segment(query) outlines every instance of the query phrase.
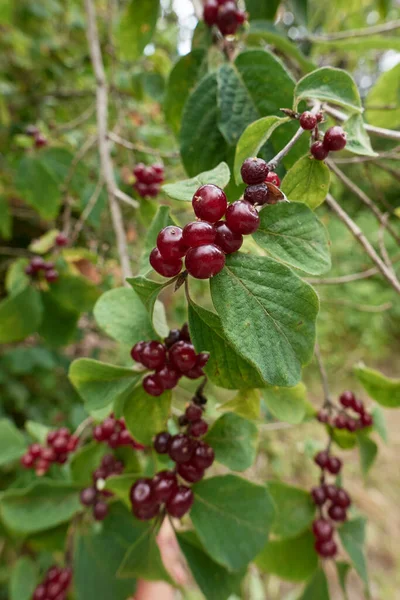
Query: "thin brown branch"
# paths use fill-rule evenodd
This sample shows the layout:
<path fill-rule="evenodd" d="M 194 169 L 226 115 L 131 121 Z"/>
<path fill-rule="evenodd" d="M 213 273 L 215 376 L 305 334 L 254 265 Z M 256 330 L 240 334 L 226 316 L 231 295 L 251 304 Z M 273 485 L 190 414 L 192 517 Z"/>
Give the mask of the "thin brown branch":
<path fill-rule="evenodd" d="M 121 137 L 114 132 L 110 131 L 108 135 L 108 138 L 117 144 L 127 149 L 140 152 L 159 157 L 170 158 L 178 158 L 180 155 L 178 151 L 170 152 L 165 152 L 155 149 L 144 146 L 140 144 L 130 142 Z"/>
<path fill-rule="evenodd" d="M 394 150 L 389 152 L 385 152 L 379 153 L 379 156 L 360 156 L 341 158 L 335 158 L 335 164 L 353 164 L 366 163 L 371 162 L 379 164 L 380 169 L 384 167 L 380 163 L 380 161 L 388 159 L 393 160 L 400 160 L 400 155 L 398 152 L 398 147 Z"/>
<path fill-rule="evenodd" d="M 349 283 L 359 280 L 362 280 L 373 276 L 379 273 L 379 268 L 373 267 L 369 269 L 362 272 L 341 276 L 329 278 L 307 278 L 306 281 L 311 284 L 316 285 L 333 285 Z"/>
<path fill-rule="evenodd" d="M 392 130 L 374 126 L 365 123 L 364 126 L 366 131 L 372 134 L 382 138 L 395 140 L 400 142 L 400 131 Z M 337 109 L 327 105 L 324 105 L 324 109 L 326 113 L 332 116 L 338 120 L 342 122 L 346 121 L 349 116 Z"/>
<path fill-rule="evenodd" d="M 385 223 L 389 216 L 388 212 L 383 215 L 384 222 L 381 225 L 378 232 L 378 242 L 381 255 L 385 263 L 390 270 L 394 273 L 394 269 L 388 253 L 386 247 L 384 238 L 385 228 Z"/>
<path fill-rule="evenodd" d="M 363 37 L 367 37 L 376 34 L 386 33 L 400 28 L 400 19 L 389 22 L 373 26 L 366 28 L 349 30 L 341 32 L 307 36 L 307 40 L 314 42 L 325 42 Z"/>

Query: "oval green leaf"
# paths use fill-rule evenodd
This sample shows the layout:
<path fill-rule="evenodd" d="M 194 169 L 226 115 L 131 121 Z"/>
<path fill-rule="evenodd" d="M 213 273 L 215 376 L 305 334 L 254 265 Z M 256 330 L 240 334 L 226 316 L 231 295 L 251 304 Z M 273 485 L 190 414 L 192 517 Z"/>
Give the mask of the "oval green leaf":
<path fill-rule="evenodd" d="M 352 112 L 362 113 L 363 111 L 360 95 L 356 84 L 350 74 L 343 70 L 331 67 L 322 67 L 306 75 L 298 81 L 294 91 L 294 110 L 296 110 L 301 99 L 313 99 L 325 102 L 330 102 L 345 107 Z"/>
<path fill-rule="evenodd" d="M 132 392 L 125 402 L 123 412 L 126 422 L 127 427 L 135 439 L 145 445 L 151 445 L 153 437 L 160 431 L 165 429 L 167 421 L 169 416 L 171 403 L 171 392 L 167 391 L 158 397 L 150 396 L 145 391 L 140 383 Z"/>
<path fill-rule="evenodd" d="M 293 387 L 285 387 L 271 386 L 262 390 L 262 394 L 265 402 L 268 408 L 275 417 L 279 420 L 293 424 L 297 424 L 301 423 L 306 413 L 306 389 L 303 383 L 301 382 Z"/>
<path fill-rule="evenodd" d="M 295 582 L 307 580 L 314 573 L 318 566 L 318 556 L 314 548 L 315 539 L 311 531 L 307 531 L 296 538 L 269 541 L 263 550 L 257 557 L 255 562 L 259 569 L 263 572 L 276 575 L 280 578 L 285 580 Z"/>
<path fill-rule="evenodd" d="M 396 408 L 400 406 L 400 379 L 392 379 L 385 376 L 381 373 L 373 369 L 367 367 L 363 365 L 358 365 L 354 370 L 356 376 L 370 396 L 379 404 L 387 408 Z"/>
<path fill-rule="evenodd" d="M 309 156 L 305 156 L 297 161 L 293 166 L 286 174 L 281 185 L 282 190 L 290 201 L 302 203 L 306 204 L 313 211 L 324 201 L 329 190 L 330 182 L 330 173 L 329 169 L 324 162 L 316 160 Z"/>
<path fill-rule="evenodd" d="M 232 412 L 228 412 L 215 421 L 213 425 L 207 434 L 205 441 L 211 445 L 215 452 L 216 460 L 234 471 L 244 471 L 252 465 L 256 457 L 258 441 L 258 431 L 256 425 L 250 421 Z"/>
<path fill-rule="evenodd" d="M 177 200 L 191 202 L 194 194 L 200 186 L 207 184 L 213 184 L 218 186 L 221 188 L 225 188 L 229 182 L 230 178 L 230 171 L 228 166 L 224 161 L 214 168 L 199 174 L 192 178 L 188 179 L 172 184 L 166 184 L 162 186 L 163 191 L 170 197 Z"/>

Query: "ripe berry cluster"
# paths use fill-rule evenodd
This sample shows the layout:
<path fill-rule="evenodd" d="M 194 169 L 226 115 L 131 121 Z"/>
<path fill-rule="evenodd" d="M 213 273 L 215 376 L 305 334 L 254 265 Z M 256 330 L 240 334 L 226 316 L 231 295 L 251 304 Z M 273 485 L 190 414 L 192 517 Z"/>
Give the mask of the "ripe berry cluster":
<path fill-rule="evenodd" d="M 322 410 L 317 413 L 317 418 L 320 422 L 328 424 L 333 428 L 341 429 L 345 429 L 351 432 L 373 426 L 373 418 L 371 414 L 366 411 L 364 404 L 361 400 L 357 399 L 352 391 L 344 391 L 339 398 L 339 401 L 343 409 L 339 411 L 335 417 L 331 416 L 328 411 Z"/>
<path fill-rule="evenodd" d="M 239 26 L 243 24 L 246 19 L 246 13 L 238 9 L 236 2 L 232 0 L 207 0 L 204 7 L 203 17 L 206 24 L 210 27 L 216 25 L 223 36 L 235 34 Z"/>
<path fill-rule="evenodd" d="M 271 171 L 267 163 L 262 158 L 253 157 L 245 160 L 242 165 L 241 170 L 242 179 L 247 185 L 244 194 L 244 200 L 253 205 L 257 205 L 262 206 L 266 204 L 274 204 L 278 201 L 276 196 L 272 193 L 270 184 L 280 187 L 280 177 L 273 171 Z"/>
<path fill-rule="evenodd" d="M 119 419 L 115 419 L 113 414 L 112 414 L 102 422 L 95 426 L 93 433 L 94 439 L 99 442 L 106 442 L 109 446 L 109 447 L 114 449 L 123 446 L 130 446 L 135 449 L 140 450 L 144 449 L 143 445 L 135 441 L 128 430 L 127 430 L 124 418 Z"/>
<path fill-rule="evenodd" d="M 192 200 L 193 209 L 198 220 L 187 224 L 183 229 L 176 226 L 168 226 L 161 231 L 157 238 L 157 247 L 150 253 L 150 264 L 159 274 L 165 277 L 172 277 L 179 274 L 183 266 L 182 259 L 185 255 L 185 267 L 189 274 L 198 279 L 208 279 L 221 271 L 225 264 L 225 255 L 235 252 L 240 248 L 243 242 L 243 235 L 254 233 L 259 225 L 259 216 L 254 207 L 248 202 L 240 200 L 228 205 L 226 196 L 223 190 L 214 184 L 207 184 L 200 187 L 195 193 Z"/>
<path fill-rule="evenodd" d="M 49 283 L 52 283 L 58 280 L 59 276 L 58 272 L 55 268 L 54 262 L 46 261 L 40 256 L 36 256 L 31 259 L 29 263 L 25 269 L 25 273 L 33 279 L 37 279 L 42 271 L 44 275 L 44 279 Z"/>
<path fill-rule="evenodd" d="M 139 163 L 133 170 L 136 180 L 134 184 L 134 188 L 141 197 L 155 197 L 159 193 L 160 185 L 164 180 L 164 168 L 162 164 L 156 163 L 147 167 L 143 163 Z"/>
<path fill-rule="evenodd" d="M 318 140 L 313 143 L 310 149 L 311 153 L 316 160 L 322 161 L 326 159 L 330 151 L 340 151 L 346 146 L 347 138 L 346 132 L 339 126 L 333 126 L 326 131 L 322 141 Z"/>
<path fill-rule="evenodd" d="M 31 445 L 26 453 L 22 456 L 21 461 L 22 466 L 27 469 L 35 469 L 36 474 L 40 476 L 44 475 L 49 469 L 52 463 L 64 464 L 68 458 L 68 454 L 74 452 L 77 446 L 79 440 L 76 436 L 72 435 L 67 428 L 63 427 L 49 432 L 47 436 L 47 446 L 43 446 L 37 443 Z"/>
<path fill-rule="evenodd" d="M 158 396 L 168 389 L 173 389 L 183 375 L 191 379 L 196 379 L 204 375 L 203 368 L 209 359 L 209 354 L 204 352 L 197 354 L 191 342 L 187 323 L 180 330 L 176 329 L 170 331 L 168 336 L 163 343 L 156 341 L 139 342 L 132 348 L 131 353 L 132 358 L 147 368 L 155 371 L 154 373 L 145 377 L 142 383 L 144 390 L 152 396 Z"/>
<path fill-rule="evenodd" d="M 120 475 L 123 471 L 124 467 L 123 463 L 117 460 L 111 453 L 103 457 L 100 467 L 95 470 L 92 474 L 94 485 L 83 489 L 80 494 L 80 500 L 83 505 L 88 507 L 92 506 L 93 516 L 95 520 L 100 521 L 104 520 L 108 513 L 108 505 L 102 498 L 112 496 L 112 492 L 100 488 L 104 485 L 104 480 L 113 475 Z"/>
<path fill-rule="evenodd" d="M 32 600 L 65 600 L 67 596 L 67 591 L 70 585 L 72 578 L 72 570 L 69 568 L 63 568 L 55 566 L 51 566 L 48 570 L 44 579 L 36 588 L 32 597 Z"/>
<path fill-rule="evenodd" d="M 36 148 L 40 148 L 46 146 L 48 142 L 47 138 L 41 133 L 37 127 L 33 125 L 30 125 L 26 127 L 25 131 L 26 135 L 27 135 L 34 138 L 34 144 Z"/>
<path fill-rule="evenodd" d="M 318 452 L 314 459 L 315 463 L 321 468 L 322 474 L 319 486 L 312 489 L 311 494 L 312 498 L 320 513 L 319 518 L 313 522 L 313 532 L 316 540 L 315 544 L 315 548 L 318 554 L 324 558 L 331 558 L 335 556 L 337 552 L 337 545 L 333 539 L 334 529 L 333 524 L 345 521 L 347 517 L 347 510 L 351 504 L 351 500 L 349 495 L 346 490 L 333 484 L 326 483 L 326 472 L 336 475 L 341 471 L 342 463 L 338 457 L 332 456 L 328 450 Z"/>

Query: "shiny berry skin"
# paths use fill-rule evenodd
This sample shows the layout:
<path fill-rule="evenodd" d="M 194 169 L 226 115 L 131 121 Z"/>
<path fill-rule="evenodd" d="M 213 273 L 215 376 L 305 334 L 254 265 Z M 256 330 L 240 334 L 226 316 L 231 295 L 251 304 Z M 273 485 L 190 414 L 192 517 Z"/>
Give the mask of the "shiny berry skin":
<path fill-rule="evenodd" d="M 361 415 L 363 414 L 365 410 L 363 402 L 354 397 L 351 407 L 355 412 Z"/>
<path fill-rule="evenodd" d="M 215 245 L 219 247 L 225 254 L 230 254 L 239 250 L 243 243 L 243 235 L 233 232 L 224 221 L 220 221 L 215 224 L 216 235 L 215 240 Z"/>
<path fill-rule="evenodd" d="M 333 502 L 335 502 L 338 489 L 335 485 L 331 484 L 326 484 L 323 486 L 326 494 L 326 497 Z"/>
<path fill-rule="evenodd" d="M 153 478 L 152 484 L 154 495 L 158 503 L 163 503 L 168 501 L 173 493 L 176 492 L 178 485 L 177 479 L 175 473 L 166 470 L 158 472 Z"/>
<path fill-rule="evenodd" d="M 187 247 L 191 248 L 214 243 L 216 235 L 216 231 L 212 224 L 206 221 L 194 221 L 186 225 L 183 230 L 183 242 Z"/>
<path fill-rule="evenodd" d="M 305 130 L 310 130 L 314 129 L 317 124 L 317 117 L 314 115 L 309 111 L 305 111 L 300 115 L 299 122 L 301 127 Z"/>
<path fill-rule="evenodd" d="M 169 515 L 176 518 L 180 518 L 189 511 L 192 505 L 194 500 L 194 496 L 192 490 L 185 486 L 179 486 L 177 490 L 166 504 L 166 509 Z"/>
<path fill-rule="evenodd" d="M 172 346 L 169 351 L 169 359 L 173 367 L 179 371 L 183 373 L 190 370 L 196 365 L 196 359 L 197 359 L 195 350 L 192 344 L 184 341 L 179 341 Z"/>
<path fill-rule="evenodd" d="M 46 586 L 44 584 L 40 584 L 35 590 L 33 597 L 33 600 L 46 600 L 47 596 Z"/>
<path fill-rule="evenodd" d="M 195 444 L 193 440 L 184 434 L 178 434 L 174 435 L 170 441 L 168 448 L 168 453 L 171 459 L 178 463 L 183 463 L 188 462 L 191 458 L 193 454 L 195 448 Z"/>
<path fill-rule="evenodd" d="M 161 382 L 156 375 L 149 375 L 144 378 L 142 383 L 143 387 L 147 394 L 155 397 L 159 396 L 163 393 L 164 389 Z"/>
<path fill-rule="evenodd" d="M 191 422 L 201 419 L 203 412 L 202 407 L 198 406 L 192 404 L 187 407 L 185 411 L 185 415 L 188 421 Z"/>
<path fill-rule="evenodd" d="M 328 510 L 328 514 L 330 518 L 334 521 L 340 522 L 345 521 L 347 517 L 346 515 L 346 511 L 343 507 L 333 504 Z"/>
<path fill-rule="evenodd" d="M 327 463 L 326 468 L 331 474 L 338 474 L 340 471 L 342 466 L 342 462 L 338 457 L 330 456 Z"/>
<path fill-rule="evenodd" d="M 95 520 L 97 521 L 101 521 L 105 519 L 108 513 L 109 509 L 108 504 L 102 501 L 97 501 L 93 508 L 93 515 Z"/>
<path fill-rule="evenodd" d="M 348 418 L 347 417 L 346 428 L 347 430 L 352 433 L 356 431 L 357 427 L 357 423 L 354 419 Z"/>
<path fill-rule="evenodd" d="M 131 356 L 134 361 L 141 363 L 141 353 L 144 348 L 147 342 L 141 341 L 140 342 L 136 343 L 131 350 Z"/>
<path fill-rule="evenodd" d="M 327 465 L 330 457 L 327 451 L 320 451 L 314 458 L 314 462 L 322 469 L 328 468 L 327 467 Z"/>
<path fill-rule="evenodd" d="M 324 120 L 324 116 L 323 112 L 318 112 L 316 115 L 317 122 L 319 123 L 323 121 Z"/>
<path fill-rule="evenodd" d="M 166 432 L 161 432 L 157 434 L 154 440 L 153 445 L 157 453 L 162 454 L 166 454 L 168 451 L 169 444 L 172 437 L 169 433 L 165 431 Z"/>
<path fill-rule="evenodd" d="M 208 244 L 195 248 L 191 248 L 188 252 L 185 259 L 185 266 L 190 275 L 198 279 L 207 279 L 212 277 L 219 273 L 223 268 L 225 264 L 225 255 L 220 248 L 213 244 Z"/>
<path fill-rule="evenodd" d="M 32 468 L 35 462 L 35 458 L 29 453 L 25 453 L 21 458 L 21 465 L 25 468 L 27 469 Z"/>
<path fill-rule="evenodd" d="M 267 183 L 271 183 L 276 186 L 279 187 L 280 187 L 281 181 L 279 177 L 274 171 L 270 171 L 267 175 L 265 181 Z"/>
<path fill-rule="evenodd" d="M 62 586 L 64 590 L 66 590 L 70 584 L 72 579 L 72 571 L 70 568 L 66 568 L 61 571 L 58 581 Z"/>
<path fill-rule="evenodd" d="M 236 13 L 236 20 L 239 25 L 243 24 L 246 20 L 247 16 L 246 12 L 239 10 L 237 10 Z"/>
<path fill-rule="evenodd" d="M 103 436 L 107 439 L 113 434 L 116 426 L 116 420 L 112 417 L 107 417 L 103 422 L 101 426 L 102 428 Z"/>
<path fill-rule="evenodd" d="M 204 6 L 203 17 L 204 20 L 206 24 L 210 27 L 216 23 L 218 14 L 218 3 L 214 0 L 207 0 L 207 1 Z"/>
<path fill-rule="evenodd" d="M 32 456 L 33 458 L 37 458 L 41 456 L 42 452 L 42 448 L 40 444 L 37 443 L 33 443 L 29 448 L 29 452 Z"/>
<path fill-rule="evenodd" d="M 196 366 L 189 370 L 190 371 L 185 372 L 185 376 L 191 379 L 197 379 L 203 376 L 204 374 L 204 372 L 202 368 L 198 366 Z"/>
<path fill-rule="evenodd" d="M 57 454 L 61 454 L 67 452 L 68 448 L 68 437 L 58 436 L 54 441 L 52 445 L 52 446 L 54 450 Z"/>
<path fill-rule="evenodd" d="M 41 133 L 40 132 L 34 136 L 34 143 L 36 148 L 40 148 L 46 146 L 48 142 L 46 137 Z"/>
<path fill-rule="evenodd" d="M 343 149 L 346 145 L 347 139 L 347 135 L 345 131 L 339 126 L 333 126 L 326 131 L 324 136 L 323 143 L 324 146 L 327 151 L 339 151 Z"/>
<path fill-rule="evenodd" d="M 333 539 L 325 541 L 320 540 L 316 541 L 315 546 L 316 551 L 321 557 L 326 558 L 331 558 L 335 556 L 337 552 L 337 546 Z"/>
<path fill-rule="evenodd" d="M 249 158 L 244 161 L 241 168 L 241 175 L 243 180 L 245 184 L 252 185 L 262 183 L 265 181 L 269 171 L 269 168 L 267 164 L 263 159 L 254 157 L 255 158 Z"/>
<path fill-rule="evenodd" d="M 47 598 L 49 598 L 49 600 L 56 600 L 63 591 L 63 590 L 62 586 L 57 582 L 56 582 L 48 584 L 47 587 Z"/>
<path fill-rule="evenodd" d="M 327 497 L 324 489 L 321 485 L 320 487 L 314 487 L 311 491 L 311 495 L 314 502 L 317 506 L 322 506 L 325 502 Z"/>
<path fill-rule="evenodd" d="M 30 266 L 34 273 L 35 273 L 45 268 L 45 262 L 43 258 L 38 256 L 36 256 L 31 259 Z"/>
<path fill-rule="evenodd" d="M 55 240 L 55 244 L 59 247 L 64 247 L 68 245 L 68 238 L 65 234 L 61 233 L 60 233 L 56 236 Z"/>
<path fill-rule="evenodd" d="M 326 411 L 322 410 L 318 411 L 316 418 L 321 423 L 328 423 L 329 421 L 329 415 Z"/>
<path fill-rule="evenodd" d="M 196 360 L 196 366 L 199 367 L 204 367 L 207 363 L 210 357 L 210 354 L 207 352 L 202 352 L 198 354 Z"/>
<path fill-rule="evenodd" d="M 227 199 L 223 190 L 217 186 L 212 184 L 207 184 L 200 187 L 195 193 L 192 200 L 192 204 L 195 215 L 199 218 L 210 223 L 215 223 L 221 219 L 225 214 L 227 207 Z"/>
<path fill-rule="evenodd" d="M 249 186 L 245 189 L 244 196 L 244 200 L 249 203 L 253 205 L 263 205 L 268 204 L 270 197 L 268 186 L 264 183 L 258 184 Z"/>
<path fill-rule="evenodd" d="M 253 233 L 258 229 L 260 220 L 257 212 L 253 206 L 248 202 L 239 200 L 229 205 L 229 206 L 226 212 L 226 219 L 228 227 L 235 232 L 244 235 Z"/>
<path fill-rule="evenodd" d="M 177 329 L 173 329 L 172 331 L 171 329 L 168 335 L 165 339 L 164 341 L 164 345 L 169 349 L 172 345 L 181 339 L 180 336 L 181 331 Z"/>
<path fill-rule="evenodd" d="M 311 145 L 310 150 L 311 153 L 313 157 L 317 160 L 322 161 L 326 159 L 329 153 L 329 152 L 321 141 L 316 141 Z"/>
<path fill-rule="evenodd" d="M 161 369 L 165 365 L 166 355 L 166 350 L 163 344 L 156 341 L 152 341 L 146 343 L 143 348 L 140 355 L 142 364 L 149 369 Z"/>
<path fill-rule="evenodd" d="M 340 403 L 343 407 L 348 408 L 352 407 L 353 403 L 355 399 L 353 392 L 349 391 L 345 391 L 340 395 L 339 400 Z"/>
<path fill-rule="evenodd" d="M 334 426 L 339 429 L 346 429 L 347 425 L 347 418 L 344 414 L 340 414 L 338 415 L 337 415 L 334 421 Z"/>
<path fill-rule="evenodd" d="M 180 334 L 179 339 L 183 341 L 185 341 L 191 343 L 190 333 L 188 323 L 184 323 L 180 331 Z"/>
<path fill-rule="evenodd" d="M 152 267 L 156 272 L 164 277 L 173 277 L 179 274 L 181 271 L 183 264 L 181 259 L 177 259 L 172 261 L 166 261 L 162 256 L 158 248 L 154 248 L 150 254 L 149 261 Z"/>
<path fill-rule="evenodd" d="M 97 493 L 96 489 L 92 487 L 90 487 L 82 490 L 80 494 L 80 501 L 83 505 L 88 506 L 89 506 L 93 505 L 96 499 Z"/>
<path fill-rule="evenodd" d="M 351 499 L 349 495 L 344 489 L 340 488 L 338 489 L 337 490 L 336 495 L 334 501 L 335 504 L 345 509 L 347 509 L 351 504 Z"/>
<path fill-rule="evenodd" d="M 133 506 L 139 508 L 152 506 L 156 503 L 156 499 L 154 493 L 153 487 L 152 480 L 148 478 L 140 478 L 133 484 L 130 490 L 130 499 Z"/>
<path fill-rule="evenodd" d="M 208 426 L 207 422 L 201 419 L 192 423 L 191 424 L 189 430 L 190 435 L 194 437 L 200 437 L 206 434 L 208 430 Z"/>
<path fill-rule="evenodd" d="M 172 389 L 176 386 L 178 382 L 181 374 L 174 369 L 168 366 L 164 366 L 161 370 L 157 371 L 157 378 L 161 383 L 164 389 Z"/>
<path fill-rule="evenodd" d="M 145 521 L 149 520 L 155 517 L 159 514 L 159 510 L 160 510 L 159 504 L 155 504 L 148 507 L 134 507 L 133 506 L 132 511 L 135 517 L 140 520 Z"/>
<path fill-rule="evenodd" d="M 218 9 L 217 23 L 216 23 L 222 35 L 233 35 L 236 31 L 238 27 L 239 23 L 237 19 L 237 8 L 235 2 L 231 1 L 227 1 Z"/>
<path fill-rule="evenodd" d="M 210 467 L 213 463 L 215 458 L 214 450 L 205 442 L 199 441 L 192 457 L 191 462 L 200 469 L 206 469 Z"/>
<path fill-rule="evenodd" d="M 316 538 L 322 541 L 326 541 L 331 539 L 334 533 L 334 529 L 331 523 L 327 520 L 321 518 L 314 521 L 312 525 L 313 532 Z"/>
<path fill-rule="evenodd" d="M 46 270 L 45 274 L 45 278 L 48 283 L 52 283 L 58 280 L 59 276 L 58 271 L 54 270 L 56 269 L 52 269 L 50 270 Z"/>
<path fill-rule="evenodd" d="M 362 415 L 361 413 L 361 424 L 365 427 L 369 427 L 373 425 L 373 416 L 367 413 L 363 413 Z"/>
<path fill-rule="evenodd" d="M 189 483 L 195 483 L 201 480 L 204 476 L 204 470 L 199 468 L 195 465 L 190 462 L 183 464 L 179 464 L 177 470 L 178 474 Z"/>
<path fill-rule="evenodd" d="M 173 261 L 182 257 L 183 257 L 187 250 L 182 240 L 183 231 L 180 227 L 174 226 L 167 226 L 160 231 L 157 237 L 157 247 L 164 259 L 168 261 Z"/>

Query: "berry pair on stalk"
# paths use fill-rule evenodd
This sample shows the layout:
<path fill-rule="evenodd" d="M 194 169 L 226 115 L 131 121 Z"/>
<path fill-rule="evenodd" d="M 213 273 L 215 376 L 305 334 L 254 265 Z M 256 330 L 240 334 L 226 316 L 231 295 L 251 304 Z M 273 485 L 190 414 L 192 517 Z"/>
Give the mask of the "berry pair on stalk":
<path fill-rule="evenodd" d="M 43 273 L 44 278 L 48 283 L 52 283 L 58 280 L 59 276 L 58 272 L 55 268 L 55 263 L 50 261 L 46 261 L 40 256 L 34 256 L 30 261 L 25 270 L 26 275 L 30 276 L 32 280 L 37 280 L 40 276 L 41 273 Z"/>
<path fill-rule="evenodd" d="M 159 396 L 166 390 L 174 388 L 183 375 L 191 379 L 196 379 L 204 375 L 203 368 L 209 359 L 209 354 L 204 352 L 197 354 L 191 342 L 187 324 L 180 330 L 171 330 L 163 343 L 157 341 L 139 342 L 132 348 L 131 353 L 132 358 L 147 368 L 155 371 L 154 373 L 145 377 L 142 383 L 144 390 L 152 396 Z"/>
<path fill-rule="evenodd" d="M 69 568 L 63 568 L 55 566 L 51 566 L 48 570 L 44 579 L 36 588 L 32 596 L 32 600 L 65 600 L 67 596 L 67 592 L 72 580 L 72 570 Z"/>
<path fill-rule="evenodd" d="M 129 431 L 127 430 L 124 418 L 119 419 L 115 419 L 113 414 L 112 414 L 102 422 L 95 426 L 93 433 L 94 439 L 99 442 L 106 442 L 109 446 L 109 447 L 114 449 L 123 446 L 130 446 L 137 450 L 143 450 L 144 446 L 134 440 Z"/>
<path fill-rule="evenodd" d="M 112 493 L 106 490 L 102 489 L 105 480 L 112 475 L 120 475 L 123 471 L 124 467 L 123 463 L 117 460 L 112 454 L 109 454 L 104 456 L 99 467 L 93 472 L 92 476 L 94 485 L 83 489 L 80 494 L 80 500 L 83 505 L 87 507 L 92 507 L 93 516 L 95 520 L 100 521 L 105 519 L 109 510 L 108 505 L 104 500 L 105 497 L 112 496 Z"/>
<path fill-rule="evenodd" d="M 367 412 L 364 403 L 355 396 L 353 392 L 349 391 L 344 391 L 339 398 L 339 401 L 343 409 L 339 411 L 336 416 L 332 416 L 328 411 L 320 410 L 317 415 L 317 418 L 320 422 L 328 424 L 331 428 L 344 429 L 352 433 L 356 431 L 364 429 L 373 425 L 373 416 Z"/>
<path fill-rule="evenodd" d="M 136 181 L 133 186 L 137 193 L 142 197 L 154 197 L 158 195 L 160 189 L 160 185 L 164 180 L 164 168 L 162 164 L 158 163 L 148 166 L 144 165 L 143 163 L 139 163 L 132 171 L 136 178 Z"/>
<path fill-rule="evenodd" d="M 45 446 L 35 443 L 28 447 L 28 451 L 22 456 L 21 461 L 22 466 L 27 469 L 35 469 L 36 474 L 40 476 L 44 475 L 49 469 L 52 463 L 64 464 L 68 458 L 68 454 L 74 452 L 77 446 L 79 440 L 76 436 L 72 435 L 67 428 L 63 427 L 57 430 L 50 431 L 47 436 L 47 445 Z"/>
<path fill-rule="evenodd" d="M 236 2 L 232 0 L 206 0 L 204 7 L 203 17 L 206 24 L 211 27 L 215 24 L 223 36 L 235 34 L 239 26 L 245 22 L 246 18 L 246 13 L 238 8 Z"/>
<path fill-rule="evenodd" d="M 253 205 L 262 206 L 268 204 L 273 204 L 278 203 L 279 199 L 273 186 L 279 187 L 281 182 L 279 176 L 273 171 L 271 171 L 269 165 L 261 158 L 253 157 L 245 160 L 242 165 L 241 170 L 241 175 L 243 180 L 247 185 L 244 194 L 244 200 Z"/>

